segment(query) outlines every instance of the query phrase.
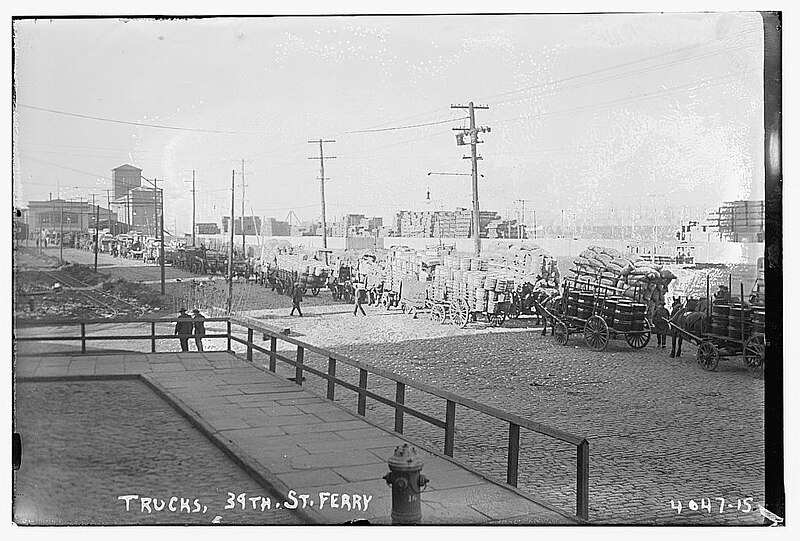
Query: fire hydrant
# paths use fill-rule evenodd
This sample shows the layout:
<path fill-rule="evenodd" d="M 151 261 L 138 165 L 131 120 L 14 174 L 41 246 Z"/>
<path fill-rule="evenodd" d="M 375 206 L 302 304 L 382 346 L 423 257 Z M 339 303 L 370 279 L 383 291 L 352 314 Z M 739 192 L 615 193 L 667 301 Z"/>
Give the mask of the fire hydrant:
<path fill-rule="evenodd" d="M 422 459 L 417 456 L 415 448 L 406 443 L 395 449 L 394 455 L 388 459 L 388 465 L 391 471 L 383 477 L 388 485 L 392 485 L 392 511 L 391 516 L 393 524 L 417 524 L 422 520 L 420 495 L 422 488 L 428 484 L 429 480 L 421 473 L 424 463 Z"/>

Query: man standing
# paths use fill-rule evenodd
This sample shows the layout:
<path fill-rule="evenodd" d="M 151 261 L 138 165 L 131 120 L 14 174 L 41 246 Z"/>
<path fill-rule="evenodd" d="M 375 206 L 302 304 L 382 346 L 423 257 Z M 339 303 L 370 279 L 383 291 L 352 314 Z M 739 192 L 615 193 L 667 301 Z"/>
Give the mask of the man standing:
<path fill-rule="evenodd" d="M 204 350 L 202 342 L 203 337 L 205 334 L 205 327 L 204 329 L 205 318 L 198 309 L 194 309 L 192 318 L 193 322 L 194 337 L 198 353 L 199 352 L 203 352 Z"/>
<path fill-rule="evenodd" d="M 665 308 L 665 303 L 661 301 L 653 314 L 653 320 L 657 336 L 658 346 L 662 348 L 666 347 L 666 339 L 669 329 L 668 318 L 669 320 L 670 315 L 669 311 Z"/>
<path fill-rule="evenodd" d="M 188 344 L 189 338 L 192 334 L 193 325 L 191 316 L 188 315 L 185 308 L 180 308 L 174 334 L 178 336 L 181 344 L 181 351 L 185 352 L 189 352 L 189 346 Z"/>
<path fill-rule="evenodd" d="M 354 285 L 355 290 L 354 293 L 355 301 L 354 316 L 357 316 L 358 309 L 363 313 L 361 314 L 367 316 L 363 308 L 362 304 L 366 299 L 366 290 L 361 283 L 356 282 Z"/>
<path fill-rule="evenodd" d="M 296 309 L 300 317 L 303 317 L 300 307 L 303 297 L 303 292 L 300 287 L 299 283 L 295 283 L 292 293 L 292 299 L 293 307 L 290 315 L 294 315 Z"/>

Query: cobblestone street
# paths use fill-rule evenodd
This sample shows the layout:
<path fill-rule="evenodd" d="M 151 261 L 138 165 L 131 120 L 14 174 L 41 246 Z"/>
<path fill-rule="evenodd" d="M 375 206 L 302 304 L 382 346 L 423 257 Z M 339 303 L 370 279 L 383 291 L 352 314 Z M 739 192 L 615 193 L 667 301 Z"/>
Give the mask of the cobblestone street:
<path fill-rule="evenodd" d="M 269 492 L 253 480 L 166 403 L 139 381 L 111 381 L 57 382 L 24 382 L 17 385 L 16 402 L 16 422 L 22 438 L 23 458 L 20 470 L 14 476 L 15 509 L 13 518 L 19 525 L 109 525 L 208 524 L 219 514 L 222 524 L 298 524 L 299 520 L 286 509 L 225 511 L 227 491 L 269 496 Z M 169 501 L 173 496 L 178 510 L 142 511 L 141 500 L 131 500 L 130 511 L 118 496 L 135 495 Z M 189 499 L 189 512 L 180 508 L 180 498 Z M 196 513 L 195 498 L 206 508 Z"/>
<path fill-rule="evenodd" d="M 705 372 L 694 362 L 695 347 L 685 342 L 682 358 L 669 359 L 668 350 L 655 348 L 655 338 L 644 350 L 633 350 L 623 341 L 613 340 L 604 352 L 595 352 L 586 347 L 581 337 L 571 337 L 567 346 L 558 346 L 524 318 L 497 328 L 472 323 L 464 329 L 433 324 L 424 316 L 416 320 L 397 311 L 366 307 L 367 316 L 353 317 L 351 305 L 333 302 L 328 292 L 303 300 L 304 318 L 289 317 L 290 299 L 253 284 L 236 283 L 236 289 L 254 307 L 247 314 L 277 328 L 290 328 L 292 336 L 427 384 L 520 415 L 552 427 L 587 436 L 590 442 L 590 520 L 596 524 L 761 524 L 757 505 L 764 500 L 763 411 L 763 381 L 749 376 L 738 357 L 722 359 L 716 372 Z M 575 447 L 522 431 L 520 487 L 543 501 L 571 511 L 575 504 Z M 457 410 L 455 457 L 503 481 L 504 477 L 508 427 L 461 408 Z M 426 440 L 441 450 L 444 432 L 406 416 L 406 435 Z M 406 403 L 443 420 L 445 402 L 408 390 Z M 367 417 L 389 428 L 393 427 L 393 410 L 368 400 Z M 376 378 L 370 379 L 369 388 L 393 398 L 394 385 Z M 324 382 L 309 374 L 305 385 L 324 395 Z M 359 374 L 340 365 L 337 375 L 357 384 Z M 158 269 L 139 267 L 136 271 L 144 280 L 158 278 Z M 324 370 L 327 360 L 308 354 L 305 363 Z M 355 410 L 355 398 L 342 391 L 336 400 Z M 178 344 L 161 342 L 158 351 L 175 351 Z M 224 339 L 207 344 L 209 349 L 224 349 Z M 295 372 L 279 364 L 280 373 L 290 378 Z M 727 506 L 720 511 L 718 498 L 724 498 Z M 709 500 L 713 511 L 698 507 Z M 747 498 L 750 505 L 736 503 Z"/>

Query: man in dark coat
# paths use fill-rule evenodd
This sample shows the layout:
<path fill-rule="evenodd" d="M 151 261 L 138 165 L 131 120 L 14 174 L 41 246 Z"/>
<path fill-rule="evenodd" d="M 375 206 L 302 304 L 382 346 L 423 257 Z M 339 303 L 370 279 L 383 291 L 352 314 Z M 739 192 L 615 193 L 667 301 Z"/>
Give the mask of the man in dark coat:
<path fill-rule="evenodd" d="M 203 337 L 205 334 L 205 327 L 204 329 L 205 318 L 198 309 L 194 309 L 192 318 L 194 335 L 196 346 L 198 352 L 203 352 L 204 350 L 202 342 Z"/>
<path fill-rule="evenodd" d="M 182 351 L 187 352 L 189 351 L 189 338 L 191 337 L 193 329 L 193 324 L 191 316 L 188 315 L 185 308 L 180 308 L 174 334 L 178 336 L 180 341 Z"/>
<path fill-rule="evenodd" d="M 357 312 L 360 310 L 362 314 L 366 316 L 365 312 L 362 305 L 367 299 L 367 294 L 366 290 L 362 284 L 357 282 L 354 285 L 355 289 L 354 294 L 355 299 L 354 316 L 357 316 Z"/>
<path fill-rule="evenodd" d="M 303 291 L 299 284 L 295 282 L 292 294 L 292 299 L 293 307 L 290 315 L 294 315 L 296 309 L 300 317 L 304 316 L 303 315 L 300 308 L 300 305 L 303 299 Z"/>
<path fill-rule="evenodd" d="M 668 321 L 670 317 L 670 312 L 666 309 L 664 301 L 661 301 L 653 314 L 653 320 L 657 337 L 657 347 L 666 348 L 666 338 L 669 332 L 669 328 Z"/>

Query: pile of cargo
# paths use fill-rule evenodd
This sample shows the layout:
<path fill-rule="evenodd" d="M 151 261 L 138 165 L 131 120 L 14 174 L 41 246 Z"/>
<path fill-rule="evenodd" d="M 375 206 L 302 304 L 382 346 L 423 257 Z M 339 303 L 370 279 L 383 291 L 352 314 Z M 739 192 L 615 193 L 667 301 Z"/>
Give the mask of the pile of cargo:
<path fill-rule="evenodd" d="M 442 265 L 436 267 L 433 281 L 432 296 L 435 301 L 446 302 L 455 299 L 464 299 L 473 311 L 495 313 L 498 303 L 510 300 L 511 293 L 526 283 L 534 284 L 550 280 L 554 287 L 558 280 L 558 270 L 556 261 L 536 245 L 526 245 L 517 243 L 502 246 L 485 251 L 481 257 L 462 255 L 442 255 Z"/>
<path fill-rule="evenodd" d="M 307 255 L 293 254 L 279 254 L 274 255 L 273 264 L 277 267 L 279 274 L 286 273 L 294 279 L 304 287 L 320 287 L 326 283 L 328 276 L 332 270 L 325 263 L 314 259 L 310 259 Z"/>
<path fill-rule="evenodd" d="M 548 253 L 536 244 L 532 244 L 516 242 L 511 242 L 488 247 L 482 252 L 482 258 L 487 261 L 489 270 L 504 270 L 510 272 L 518 283 L 527 283 L 535 284 L 538 279 L 558 283 L 560 278 L 556 260 Z"/>
<path fill-rule="evenodd" d="M 633 254 L 627 254 L 615 249 L 596 246 L 591 246 L 575 258 L 572 271 L 578 281 L 615 288 L 619 294 L 647 304 L 649 313 L 660 302 L 664 302 L 670 283 L 677 277 L 661 265 L 649 262 Z"/>
<path fill-rule="evenodd" d="M 426 271 L 426 272 L 440 264 L 442 260 L 436 249 L 422 250 L 413 250 L 408 247 L 402 246 L 392 248 L 387 256 L 385 270 L 383 274 L 384 287 L 393 291 L 399 291 L 403 279 L 410 277 L 418 278 L 421 272 Z"/>

